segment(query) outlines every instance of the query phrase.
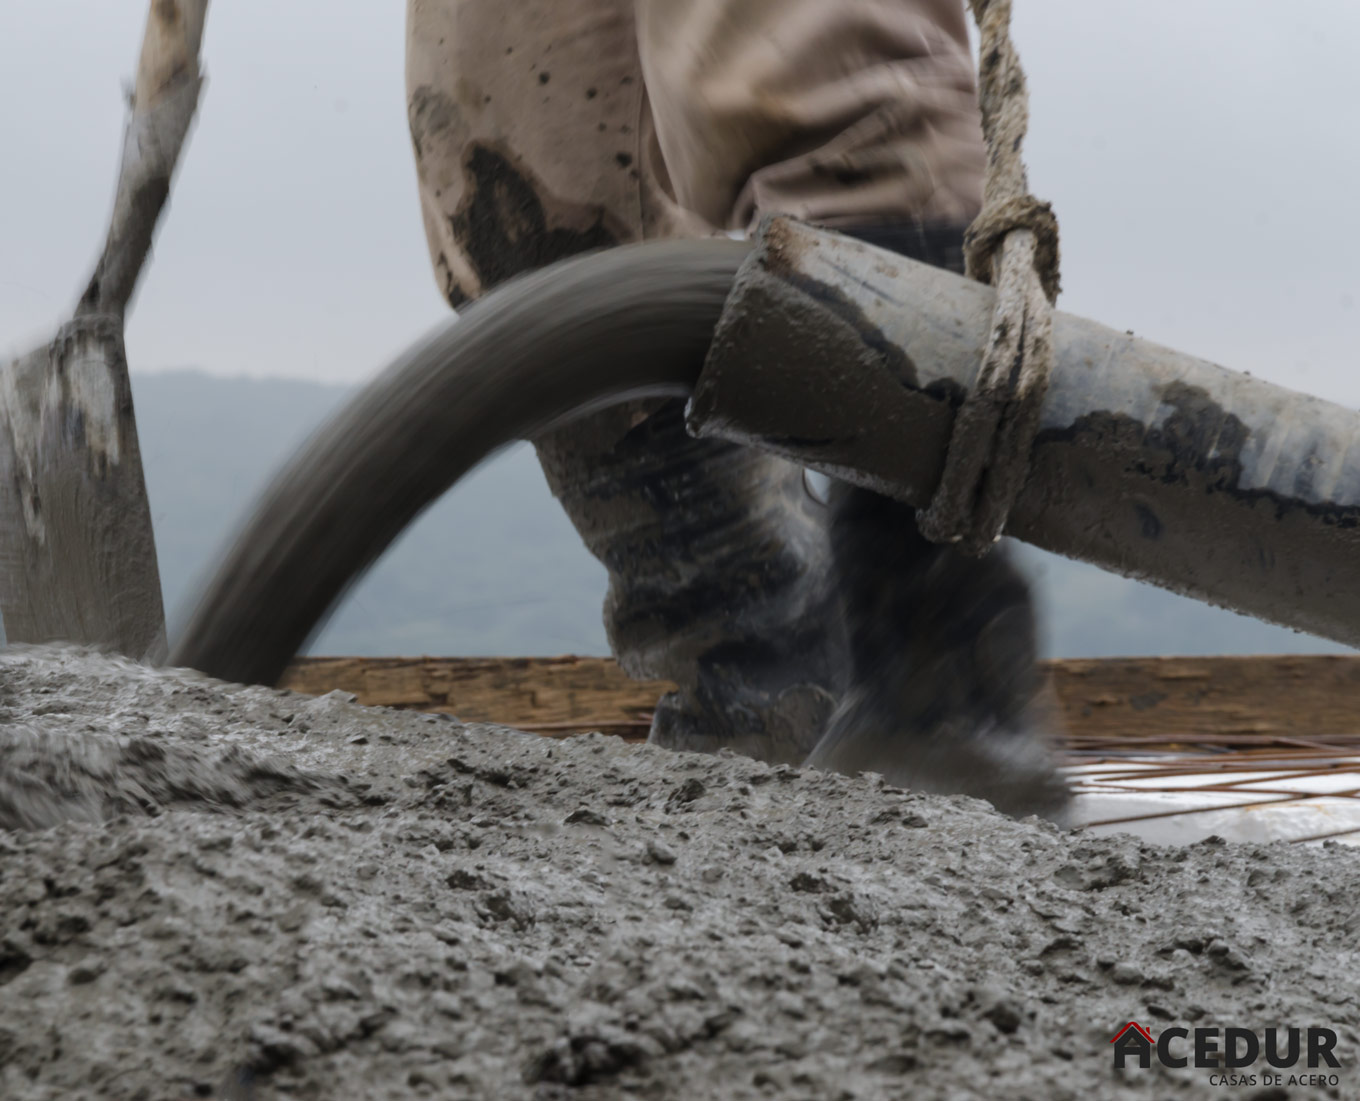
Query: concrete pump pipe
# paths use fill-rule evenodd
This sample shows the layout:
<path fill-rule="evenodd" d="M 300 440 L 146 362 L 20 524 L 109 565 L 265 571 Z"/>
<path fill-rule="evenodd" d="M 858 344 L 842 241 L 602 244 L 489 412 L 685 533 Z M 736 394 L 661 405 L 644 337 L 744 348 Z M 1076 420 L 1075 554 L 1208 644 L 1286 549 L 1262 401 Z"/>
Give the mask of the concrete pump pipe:
<path fill-rule="evenodd" d="M 1009 515 L 1006 533 L 1062 555 L 1260 618 L 1353 645 L 1360 645 L 1360 417 L 1346 408 L 1280 387 L 1070 315 L 1054 315 L 1055 360 L 1025 483 Z M 941 475 L 954 414 L 978 374 L 991 325 L 994 291 L 985 286 L 783 218 L 767 223 L 733 290 L 690 408 L 690 431 L 748 443 L 915 504 L 926 506 Z"/>
<path fill-rule="evenodd" d="M 626 247 L 567 261 L 508 282 L 413 346 L 341 410 L 280 471 L 218 566 L 170 657 L 170 664 L 195 668 L 224 680 L 273 685 L 342 595 L 421 512 L 482 460 L 509 443 L 533 436 L 570 416 L 639 396 L 687 396 L 697 378 L 733 279 L 750 246 L 728 241 L 668 242 Z"/>
<path fill-rule="evenodd" d="M 570 260 L 504 285 L 405 354 L 312 439 L 281 472 L 226 554 L 170 659 L 235 682 L 273 683 L 345 591 L 423 509 L 497 448 L 605 404 L 647 394 L 692 394 L 690 429 L 763 448 L 923 507 L 938 484 L 955 411 L 978 373 L 991 322 L 992 288 L 825 231 L 777 218 L 764 226 L 754 246 L 721 241 L 653 242 Z M 1353 444 L 1360 422 L 1349 410 L 1235 373 L 1079 318 L 1055 317 L 1056 361 L 1023 489 L 1011 512 L 1006 532 L 1042 547 L 1224 606 L 1351 644 L 1360 644 L 1360 457 Z"/>

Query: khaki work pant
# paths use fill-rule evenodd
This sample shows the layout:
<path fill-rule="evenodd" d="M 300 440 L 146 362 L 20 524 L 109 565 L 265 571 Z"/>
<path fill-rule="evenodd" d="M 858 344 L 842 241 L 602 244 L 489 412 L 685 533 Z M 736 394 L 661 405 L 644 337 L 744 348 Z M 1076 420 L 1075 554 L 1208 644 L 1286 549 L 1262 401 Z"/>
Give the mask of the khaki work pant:
<path fill-rule="evenodd" d="M 830 226 L 908 220 L 966 222 L 979 208 L 985 158 L 962 0 L 409 0 L 407 86 L 425 225 L 442 290 L 455 306 L 511 274 L 585 249 L 645 238 L 747 229 L 760 214 L 775 212 Z"/>
<path fill-rule="evenodd" d="M 961 0 L 408 0 L 408 111 L 425 226 L 439 286 L 454 308 L 517 274 L 584 251 L 643 239 L 747 230 L 760 215 L 776 211 L 834 227 L 967 222 L 980 207 L 984 152 Z M 588 546 L 611 572 L 604 619 L 615 654 L 629 674 L 675 680 L 681 690 L 659 706 L 652 740 L 677 747 L 716 748 L 717 742 L 768 760 L 802 761 L 845 680 L 824 516 L 805 491 L 801 469 L 763 453 L 685 436 L 680 402 L 610 408 L 536 441 L 548 482 Z"/>

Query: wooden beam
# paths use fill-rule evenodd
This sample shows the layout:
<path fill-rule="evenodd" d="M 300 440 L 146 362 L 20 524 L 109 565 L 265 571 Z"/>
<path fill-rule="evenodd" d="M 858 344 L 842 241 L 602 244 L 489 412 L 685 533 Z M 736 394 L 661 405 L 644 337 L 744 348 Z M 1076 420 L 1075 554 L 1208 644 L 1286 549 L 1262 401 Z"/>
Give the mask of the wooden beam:
<path fill-rule="evenodd" d="M 1084 737 L 1111 737 L 1127 740 L 1143 738 L 1164 739 L 1169 735 L 1317 737 L 1360 734 L 1360 656 L 1346 655 L 1232 656 L 1060 660 L 1048 663 L 1070 734 Z"/>
<path fill-rule="evenodd" d="M 1120 743 L 1208 738 L 1228 744 L 1256 742 L 1263 738 L 1322 738 L 1360 734 L 1360 655 L 1060 660 L 1045 663 L 1062 710 L 1068 738 L 1079 743 L 1108 739 Z M 296 662 L 281 685 L 314 695 L 337 689 L 355 694 L 362 703 L 427 711 L 449 711 L 466 721 L 488 721 L 555 734 L 597 729 L 636 738 L 645 737 L 654 702 L 673 685 L 629 680 L 611 659 L 559 657 L 553 658 L 309 658 Z"/>
<path fill-rule="evenodd" d="M 657 699 L 675 686 L 666 682 L 643 682 L 631 680 L 612 659 L 569 657 L 541 658 L 300 658 L 287 672 L 280 686 L 315 695 L 336 689 L 355 694 L 363 704 L 426 711 L 448 711 L 469 722 L 491 722 L 549 733 L 575 733 L 585 729 L 603 729 L 628 736 L 645 735 Z"/>

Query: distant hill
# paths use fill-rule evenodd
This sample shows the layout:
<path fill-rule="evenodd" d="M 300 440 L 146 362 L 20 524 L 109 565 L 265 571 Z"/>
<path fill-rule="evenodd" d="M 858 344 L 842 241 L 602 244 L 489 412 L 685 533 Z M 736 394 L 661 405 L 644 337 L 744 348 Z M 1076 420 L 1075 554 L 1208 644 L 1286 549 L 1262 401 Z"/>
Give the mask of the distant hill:
<path fill-rule="evenodd" d="M 531 449 L 521 445 L 493 459 L 428 511 L 357 586 L 311 647 L 313 653 L 360 655 L 528 655 L 608 653 L 600 613 L 606 573 L 584 549 L 545 485 Z M 353 389 L 299 381 L 226 379 L 186 371 L 133 375 L 134 397 L 172 636 L 189 611 L 189 600 L 256 496 L 276 469 Z M 1049 656 L 1165 654 L 1325 652 L 1344 648 L 1213 608 L 1023 546 L 1021 555 L 1041 594 Z"/>
<path fill-rule="evenodd" d="M 606 575 L 580 544 L 546 487 L 531 449 L 522 446 L 505 453 L 466 480 L 415 523 L 349 596 L 314 644 L 312 652 L 363 655 L 480 655 L 607 653 L 599 609 Z M 190 598 L 273 473 L 326 417 L 353 392 L 348 388 L 293 381 L 224 379 L 188 372 L 133 375 L 134 398 L 171 632 L 188 616 Z"/>

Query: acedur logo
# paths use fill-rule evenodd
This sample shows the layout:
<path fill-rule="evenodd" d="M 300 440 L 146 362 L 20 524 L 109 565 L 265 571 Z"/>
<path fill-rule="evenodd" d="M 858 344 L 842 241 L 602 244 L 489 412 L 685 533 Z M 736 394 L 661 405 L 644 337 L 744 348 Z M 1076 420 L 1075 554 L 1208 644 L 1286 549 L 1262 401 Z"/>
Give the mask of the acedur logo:
<path fill-rule="evenodd" d="M 1319 1067 L 1339 1068 L 1341 1064 L 1334 1053 L 1338 1035 L 1333 1029 L 1315 1026 L 1306 1028 L 1266 1028 L 1262 1034 L 1242 1027 L 1207 1028 L 1166 1027 L 1155 1039 L 1146 1027 L 1129 1021 L 1112 1037 L 1114 1068 L 1123 1069 L 1134 1059 L 1139 1068 L 1149 1069 L 1154 1054 L 1161 1065 L 1171 1068 L 1192 1067 L 1217 1071 L 1210 1078 L 1210 1085 L 1339 1085 L 1339 1075 L 1317 1072 Z M 1273 1070 L 1294 1071 L 1287 1076 L 1266 1071 L 1242 1074 L 1237 1072 L 1256 1067 L 1262 1057 Z M 1300 1058 L 1310 1073 L 1297 1073 Z"/>

